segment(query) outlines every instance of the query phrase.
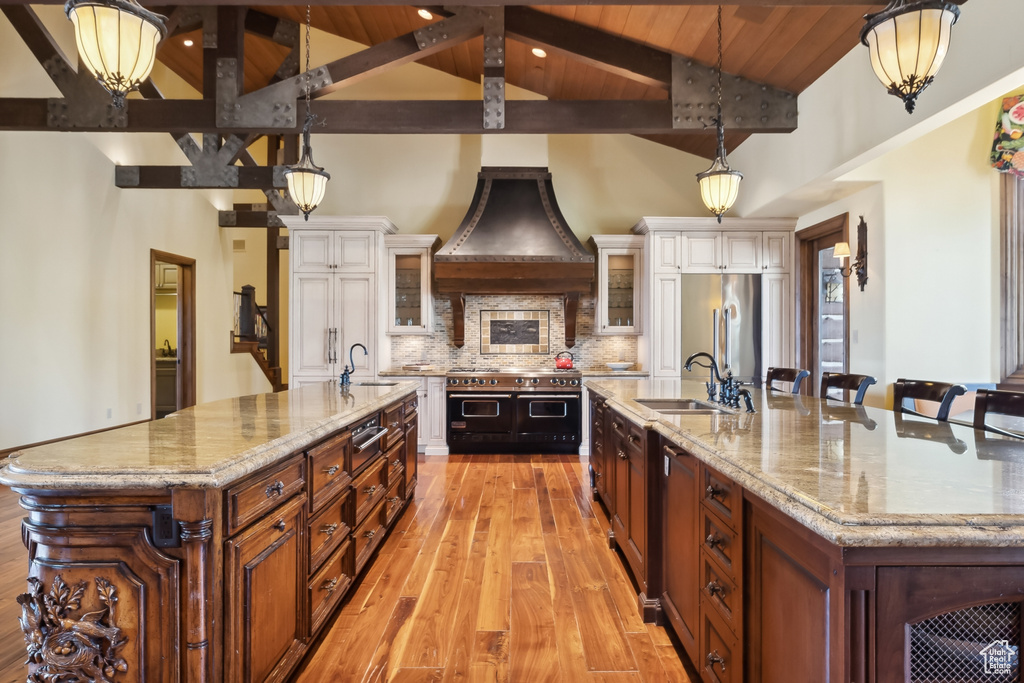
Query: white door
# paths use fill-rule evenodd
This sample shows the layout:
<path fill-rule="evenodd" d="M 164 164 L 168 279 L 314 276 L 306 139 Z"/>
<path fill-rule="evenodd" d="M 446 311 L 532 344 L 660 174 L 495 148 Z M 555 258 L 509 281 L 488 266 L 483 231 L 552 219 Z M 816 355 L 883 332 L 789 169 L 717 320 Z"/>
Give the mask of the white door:
<path fill-rule="evenodd" d="M 376 332 L 373 323 L 376 305 L 373 275 L 336 276 L 334 309 L 338 320 L 339 336 L 339 369 L 349 364 L 354 377 L 373 378 L 376 359 L 373 355 L 376 350 Z M 356 349 L 351 353 L 352 346 L 357 343 L 363 344 L 369 353 L 365 353 L 360 349 Z M 354 369 L 350 364 L 350 359 L 354 364 Z"/>
<path fill-rule="evenodd" d="M 334 321 L 334 308 L 332 302 L 332 288 L 337 276 L 327 273 L 301 273 L 293 276 L 293 288 L 291 307 L 290 354 L 290 374 L 295 377 L 315 377 L 323 380 L 335 377 L 338 346 L 336 325 Z"/>
<path fill-rule="evenodd" d="M 681 328 L 680 315 L 681 275 L 662 274 L 654 276 L 653 309 L 652 319 L 654 342 L 652 348 L 653 354 L 652 369 L 654 378 L 679 378 L 681 373 Z"/>

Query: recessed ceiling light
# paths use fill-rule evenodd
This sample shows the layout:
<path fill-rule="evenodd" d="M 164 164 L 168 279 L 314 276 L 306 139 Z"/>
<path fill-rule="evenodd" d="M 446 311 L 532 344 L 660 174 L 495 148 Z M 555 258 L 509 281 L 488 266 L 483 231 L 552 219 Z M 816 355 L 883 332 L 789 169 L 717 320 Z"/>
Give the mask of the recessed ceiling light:
<path fill-rule="evenodd" d="M 531 51 L 533 55 L 534 55 L 540 58 L 545 58 L 547 55 L 546 51 L 540 48 L 533 48 Z"/>
<path fill-rule="evenodd" d="M 185 47 L 189 47 L 193 46 L 194 42 L 192 39 L 186 39 L 182 42 Z"/>
<path fill-rule="evenodd" d="M 417 13 L 421 17 L 426 20 L 429 20 L 433 18 L 433 15 L 428 10 L 424 9 L 420 9 Z"/>

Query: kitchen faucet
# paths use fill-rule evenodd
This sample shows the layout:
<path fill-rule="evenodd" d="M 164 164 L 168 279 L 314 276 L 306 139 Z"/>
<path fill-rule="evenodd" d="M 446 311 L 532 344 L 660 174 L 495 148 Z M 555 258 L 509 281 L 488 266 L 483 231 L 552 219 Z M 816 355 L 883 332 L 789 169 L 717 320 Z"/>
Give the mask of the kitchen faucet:
<path fill-rule="evenodd" d="M 172 348 L 168 339 L 165 339 L 164 344 L 166 348 L 166 356 L 172 357 L 174 356 L 174 352 Z"/>
<path fill-rule="evenodd" d="M 339 381 L 341 387 L 348 387 L 351 383 L 350 372 L 354 372 L 355 368 L 353 354 L 355 347 L 360 347 L 364 351 L 364 355 L 368 355 L 368 350 L 362 343 L 355 343 L 350 348 L 349 354 L 351 367 L 351 371 L 348 364 L 345 365 Z"/>
<path fill-rule="evenodd" d="M 748 390 L 740 388 L 741 383 L 735 379 L 730 368 L 726 366 L 724 379 L 720 372 L 716 361 L 712 355 L 706 352 L 697 352 L 690 355 L 684 363 L 685 370 L 692 371 L 691 366 L 695 363 L 700 366 L 710 368 L 710 378 L 706 384 L 709 401 L 715 401 L 718 393 L 718 402 L 733 408 L 739 408 L 740 396 L 744 401 L 747 412 L 751 413 L 755 412 L 752 403 L 752 399 Z M 697 362 L 698 358 L 707 359 L 709 365 Z"/>

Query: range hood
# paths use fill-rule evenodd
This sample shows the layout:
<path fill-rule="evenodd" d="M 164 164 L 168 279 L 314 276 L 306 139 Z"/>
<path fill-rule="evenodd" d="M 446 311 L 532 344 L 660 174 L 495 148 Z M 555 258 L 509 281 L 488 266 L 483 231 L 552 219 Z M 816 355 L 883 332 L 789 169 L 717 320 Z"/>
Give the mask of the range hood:
<path fill-rule="evenodd" d="M 576 316 L 580 295 L 590 293 L 595 275 L 595 257 L 586 250 L 567 225 L 556 203 L 549 170 L 543 167 L 483 167 L 479 173 L 474 198 L 459 228 L 434 256 L 435 291 L 451 299 L 454 316 L 454 343 L 458 348 L 464 345 L 465 294 L 558 294 L 564 296 L 566 345 L 572 347 L 575 342 Z"/>

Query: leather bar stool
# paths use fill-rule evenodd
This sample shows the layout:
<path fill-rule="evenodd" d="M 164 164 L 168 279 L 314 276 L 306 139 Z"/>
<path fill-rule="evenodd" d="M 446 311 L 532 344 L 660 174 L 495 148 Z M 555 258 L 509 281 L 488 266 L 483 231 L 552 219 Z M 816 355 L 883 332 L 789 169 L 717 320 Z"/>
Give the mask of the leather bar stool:
<path fill-rule="evenodd" d="M 898 413 L 914 415 L 924 417 L 931 417 L 903 404 L 905 400 L 925 400 L 939 404 L 935 419 L 942 421 L 947 421 L 954 398 L 966 394 L 966 387 L 961 384 L 954 384 L 930 381 L 912 380 L 901 378 L 894 383 L 893 402 L 893 410 Z"/>
<path fill-rule="evenodd" d="M 876 378 L 867 375 L 835 373 L 823 373 L 820 388 L 820 398 L 827 398 L 828 389 L 833 388 L 857 392 L 852 403 L 856 405 L 861 405 L 868 386 L 876 384 Z"/>
<path fill-rule="evenodd" d="M 776 368 L 768 368 L 765 383 L 765 390 L 779 390 L 773 386 L 773 381 L 788 382 L 792 383 L 791 393 L 798 394 L 803 379 L 809 376 L 809 371 L 803 369 L 793 368 Z"/>

